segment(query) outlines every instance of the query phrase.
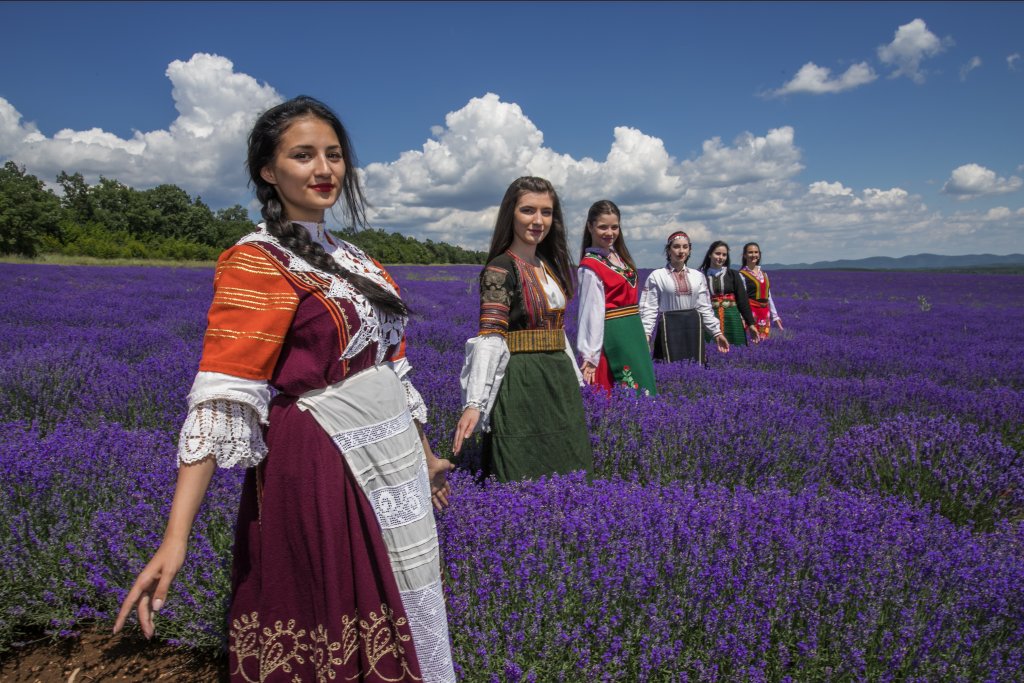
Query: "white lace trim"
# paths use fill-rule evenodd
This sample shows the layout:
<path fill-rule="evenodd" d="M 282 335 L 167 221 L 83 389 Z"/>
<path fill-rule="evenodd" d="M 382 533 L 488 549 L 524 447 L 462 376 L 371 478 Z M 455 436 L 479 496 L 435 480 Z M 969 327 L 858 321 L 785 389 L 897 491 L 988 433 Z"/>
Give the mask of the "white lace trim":
<path fill-rule="evenodd" d="M 425 460 L 424 465 L 419 470 L 415 479 L 396 486 L 379 488 L 371 492 L 370 500 L 382 529 L 388 529 L 410 524 L 424 517 L 430 509 L 430 493 Z"/>
<path fill-rule="evenodd" d="M 286 248 L 273 236 L 267 232 L 265 224 L 260 223 L 257 230 L 241 238 L 237 244 L 253 242 L 266 242 L 272 244 L 289 256 L 289 270 L 298 273 L 313 272 L 330 282 L 326 297 L 339 301 L 348 301 L 353 305 L 360 319 L 359 328 L 350 340 L 340 358 L 346 360 L 353 358 L 372 343 L 377 342 L 377 365 L 384 361 L 389 348 L 396 346 L 401 342 L 407 320 L 406 316 L 394 316 L 381 312 L 344 279 L 316 268 Z M 311 235 L 340 266 L 350 272 L 366 277 L 397 296 L 395 289 L 376 265 L 362 250 L 341 240 L 337 245 L 317 239 Z"/>
<path fill-rule="evenodd" d="M 269 383 L 265 380 L 251 380 L 220 373 L 199 370 L 187 398 L 189 410 L 202 402 L 218 399 L 237 402 L 249 405 L 258 413 L 261 424 L 267 425 L 270 397 Z"/>
<path fill-rule="evenodd" d="M 403 410 L 402 413 L 393 418 L 373 424 L 349 430 L 339 432 L 332 435 L 332 439 L 343 453 L 378 442 L 382 441 L 407 430 L 412 425 L 412 417 L 408 410 Z"/>
<path fill-rule="evenodd" d="M 411 381 L 402 377 L 401 382 L 405 391 L 407 402 L 412 418 L 421 424 L 427 424 L 428 414 L 426 405 L 420 394 Z"/>
<path fill-rule="evenodd" d="M 178 445 L 178 465 L 198 462 L 212 455 L 219 467 L 232 467 L 238 465 L 245 467 L 255 466 L 263 460 L 268 450 L 263 439 L 258 412 L 250 405 L 233 400 L 211 399 L 191 407 L 181 430 Z"/>
<path fill-rule="evenodd" d="M 420 666 L 423 681 L 431 683 L 456 683 L 450 648 L 449 635 L 442 584 L 438 581 L 422 589 L 402 592 L 401 597 L 407 615 L 416 653 Z"/>

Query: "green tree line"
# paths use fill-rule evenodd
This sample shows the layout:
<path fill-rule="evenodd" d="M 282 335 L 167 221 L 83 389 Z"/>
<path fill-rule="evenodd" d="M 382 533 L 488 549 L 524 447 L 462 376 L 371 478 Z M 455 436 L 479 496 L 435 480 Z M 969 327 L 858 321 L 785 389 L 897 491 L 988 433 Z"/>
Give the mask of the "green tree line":
<path fill-rule="evenodd" d="M 137 190 L 115 180 L 101 177 L 98 183 L 90 186 L 80 173 L 62 173 L 55 179 L 63 192 L 60 197 L 48 188 L 44 182 L 12 161 L 7 161 L 0 171 L 0 254 L 33 257 L 46 253 L 103 258 L 182 260 L 213 260 L 224 249 L 255 228 L 243 206 L 237 205 L 214 211 L 198 197 L 194 199 L 176 185 L 164 184 L 145 190 Z M 442 243 L 422 242 L 395 232 L 389 234 L 381 230 L 364 230 L 359 232 L 345 232 L 344 237 L 385 263 L 429 264 L 434 263 L 482 263 L 486 254 Z"/>

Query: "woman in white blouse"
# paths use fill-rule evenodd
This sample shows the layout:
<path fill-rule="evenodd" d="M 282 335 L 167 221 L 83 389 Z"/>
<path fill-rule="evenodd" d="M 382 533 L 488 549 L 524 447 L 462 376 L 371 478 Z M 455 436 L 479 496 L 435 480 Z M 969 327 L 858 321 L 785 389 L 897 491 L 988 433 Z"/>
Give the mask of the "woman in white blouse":
<path fill-rule="evenodd" d="M 706 281 L 702 273 L 686 267 L 693 248 L 686 232 L 676 231 L 668 237 L 665 247 L 667 265 L 652 272 L 646 280 L 640 300 L 640 314 L 646 336 L 656 359 L 668 361 L 689 360 L 706 363 L 704 334 L 702 328 L 713 337 L 719 350 L 724 353 L 729 352 L 729 343 L 722 333 L 720 323 L 713 313 Z"/>

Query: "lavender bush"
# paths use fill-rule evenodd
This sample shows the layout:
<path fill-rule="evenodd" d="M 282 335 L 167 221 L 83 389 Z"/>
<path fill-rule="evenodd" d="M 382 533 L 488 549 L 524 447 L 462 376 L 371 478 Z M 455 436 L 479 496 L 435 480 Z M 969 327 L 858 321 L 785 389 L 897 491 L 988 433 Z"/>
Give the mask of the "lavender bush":
<path fill-rule="evenodd" d="M 787 329 L 759 346 L 710 353 L 709 367 L 663 363 L 656 367 L 660 396 L 583 391 L 598 471 L 592 484 L 574 476 L 506 486 L 473 482 L 474 442 L 463 455 L 452 508 L 438 517 L 456 659 L 463 681 L 718 680 L 1018 680 L 1024 671 L 1022 513 L 1024 506 L 1024 367 L 1018 361 L 1024 324 L 1024 277 L 898 273 L 834 273 L 773 272 L 773 289 Z M 91 622 L 108 623 L 136 574 L 158 543 L 173 489 L 175 441 L 200 351 L 212 279 L 211 270 L 0 265 L 0 463 L 6 478 L 0 493 L 0 652 L 35 628 L 66 635 Z M 437 454 L 448 453 L 460 408 L 458 377 L 465 339 L 476 334 L 477 266 L 394 268 L 414 313 L 407 340 L 417 383 L 432 413 L 426 431 Z M 162 636 L 191 647 L 221 647 L 231 538 L 241 472 L 220 471 L 199 517 L 187 562 L 157 628 Z M 573 309 L 566 326 L 575 340 Z"/>

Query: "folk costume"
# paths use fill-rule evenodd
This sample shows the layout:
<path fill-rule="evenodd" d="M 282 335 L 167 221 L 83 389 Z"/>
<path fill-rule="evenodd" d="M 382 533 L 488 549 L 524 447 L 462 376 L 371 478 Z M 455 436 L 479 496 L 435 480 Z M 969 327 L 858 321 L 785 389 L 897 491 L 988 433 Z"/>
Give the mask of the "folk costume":
<path fill-rule="evenodd" d="M 461 375 L 463 408 L 476 407 L 481 413 L 479 428 L 483 430 L 483 474 L 505 482 L 579 470 L 593 471 L 593 455 L 580 392 L 583 382 L 564 331 L 566 296 L 550 266 L 544 261 L 539 269 L 508 251 L 492 259 L 480 273 L 480 335 L 467 341 L 465 359 Z"/>
<path fill-rule="evenodd" d="M 231 681 L 454 681 L 426 459 L 414 420 L 425 422 L 427 409 L 407 376 L 410 368 L 404 353 L 404 319 L 381 312 L 341 277 L 319 270 L 288 250 L 262 226 L 219 257 L 200 368 L 189 396 L 189 411 L 179 442 L 179 462 L 192 463 L 213 455 L 219 466 L 247 466 L 236 530 L 228 640 Z M 330 238 L 321 225 L 302 223 L 338 264 L 397 294 L 397 286 L 380 265 L 356 247 Z"/>
<path fill-rule="evenodd" d="M 706 364 L 705 340 L 702 329 L 712 337 L 717 336 L 721 331 L 720 321 L 714 315 L 706 282 L 702 273 L 684 266 L 677 271 L 670 265 L 652 271 L 645 282 L 639 305 L 641 318 L 646 338 L 652 341 L 654 359 L 669 361 L 690 360 Z"/>
<path fill-rule="evenodd" d="M 751 311 L 743 278 L 737 271 L 727 267 L 721 268 L 708 268 L 705 274 L 707 281 L 713 310 L 721 325 L 723 332 L 730 344 L 747 345 L 746 328 L 756 325 Z"/>
<path fill-rule="evenodd" d="M 769 338 L 771 322 L 779 319 L 771 293 L 768 274 L 760 268 L 755 271 L 745 266 L 739 271 L 742 276 L 752 314 L 755 320 L 757 329 L 761 338 Z"/>
<path fill-rule="evenodd" d="M 595 383 L 609 390 L 616 385 L 624 385 L 652 395 L 656 394 L 653 366 L 639 314 L 638 274 L 634 268 L 620 268 L 610 260 L 610 250 L 589 246 L 579 266 L 580 295 L 577 345 L 583 360 L 596 366 Z"/>

